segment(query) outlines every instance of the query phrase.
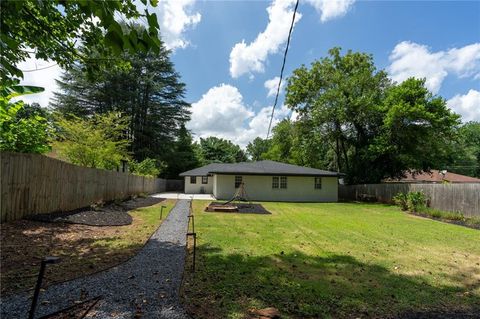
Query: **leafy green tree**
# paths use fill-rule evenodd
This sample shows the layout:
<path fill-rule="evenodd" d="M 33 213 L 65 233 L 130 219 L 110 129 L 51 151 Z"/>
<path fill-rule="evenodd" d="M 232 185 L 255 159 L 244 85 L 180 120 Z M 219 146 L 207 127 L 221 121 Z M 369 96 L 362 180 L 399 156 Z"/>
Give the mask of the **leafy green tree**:
<path fill-rule="evenodd" d="M 64 74 L 58 83 L 61 91 L 56 93 L 51 105 L 58 111 L 64 114 L 73 114 L 79 117 L 88 117 L 94 114 L 103 114 L 114 111 L 121 113 L 129 118 L 129 137 L 132 142 L 129 146 L 129 150 L 136 161 L 141 161 L 147 158 L 153 158 L 161 162 L 165 162 L 169 167 L 177 165 L 178 159 L 174 156 L 176 145 L 182 126 L 189 118 L 190 113 L 189 109 L 190 105 L 184 100 L 185 84 L 180 81 L 180 77 L 169 58 L 169 51 L 161 45 L 160 53 L 139 53 L 131 55 L 127 54 L 123 56 L 123 63 L 112 64 L 92 80 L 82 65 L 78 64 Z M 166 169 L 164 173 L 171 174 L 174 170 Z"/>
<path fill-rule="evenodd" d="M 130 171 L 134 174 L 142 176 L 155 177 L 157 177 L 165 167 L 165 164 L 161 163 L 157 163 L 159 162 L 155 159 L 147 158 L 141 162 L 131 161 L 129 164 Z"/>
<path fill-rule="evenodd" d="M 246 149 L 247 153 L 253 161 L 258 161 L 263 159 L 262 155 L 268 151 L 270 146 L 270 140 L 259 138 L 261 137 L 256 137 L 253 141 L 248 144 Z"/>
<path fill-rule="evenodd" d="M 132 52 L 143 51 L 160 52 L 159 27 L 156 15 L 146 9 L 144 13 L 139 13 L 134 1 L 128 0 L 94 1 L 70 0 L 2 0 L 0 4 L 0 22 L 1 28 L 0 39 L 2 47 L 0 75 L 4 80 L 23 76 L 22 71 L 17 68 L 18 63 L 28 58 L 32 53 L 37 59 L 52 60 L 65 68 L 71 67 L 74 63 L 79 60 L 88 65 L 92 57 L 78 50 L 76 43 L 80 42 L 87 48 L 96 47 L 95 63 L 101 60 L 107 65 L 110 60 L 114 59 L 125 50 Z M 133 19 L 146 18 L 148 25 L 146 29 L 135 28 L 133 23 L 118 23 L 118 19 Z M 156 6 L 157 0 L 149 0 L 151 6 Z M 146 5 L 148 0 L 140 0 Z"/>
<path fill-rule="evenodd" d="M 304 66 L 294 71 L 288 82 L 286 98 L 286 104 L 299 113 L 301 120 L 306 121 L 313 125 L 311 129 L 322 135 L 322 143 L 327 144 L 334 153 L 333 158 L 336 162 L 336 170 L 346 172 L 350 177 L 368 168 L 368 164 L 361 161 L 364 149 L 368 147 L 370 140 L 377 134 L 382 121 L 382 117 L 379 109 L 386 90 L 391 85 L 385 71 L 376 71 L 372 56 L 367 54 L 348 51 L 343 57 L 340 53 L 340 48 L 334 48 L 329 51 L 330 56 L 314 62 L 309 70 Z"/>
<path fill-rule="evenodd" d="M 57 114 L 55 123 L 58 129 L 58 139 L 54 144 L 54 150 L 57 151 L 62 158 L 74 164 L 95 168 L 111 169 L 115 169 L 119 167 L 122 160 L 128 160 L 130 157 L 128 150 L 130 141 L 125 138 L 125 134 L 128 130 L 128 117 L 121 116 L 117 111 L 105 114 L 98 114 L 86 119 L 79 118 L 75 116 L 65 117 Z"/>
<path fill-rule="evenodd" d="M 371 55 L 349 51 L 342 57 L 339 47 L 329 50 L 329 56 L 313 63 L 310 69 L 303 66 L 294 71 L 288 82 L 286 93 L 286 104 L 299 113 L 297 136 L 291 140 L 280 137 L 278 142 L 291 152 L 287 157 L 279 154 L 279 158 L 310 166 L 340 171 L 347 174 L 347 183 L 364 183 L 379 182 L 382 178 L 402 176 L 406 170 L 430 170 L 448 162 L 448 145 L 453 137 L 453 132 L 458 123 L 458 116 L 449 111 L 443 99 L 434 96 L 425 88 L 423 80 L 410 79 L 399 85 L 392 84 L 384 71 L 376 69 Z M 277 154 L 286 153 L 278 148 Z"/>
<path fill-rule="evenodd" d="M 291 152 L 293 143 L 294 135 L 294 126 L 292 122 L 288 119 L 284 119 L 275 126 L 272 131 L 273 134 L 268 151 L 263 154 L 263 158 L 266 159 L 282 162 L 291 162 Z"/>
<path fill-rule="evenodd" d="M 29 153 L 44 153 L 50 151 L 51 130 L 46 118 L 37 112 L 30 110 L 29 112 L 21 110 L 26 106 L 23 101 L 11 102 L 12 98 L 20 95 L 34 93 L 42 92 L 43 88 L 28 86 L 16 86 L 12 87 L 3 87 L 1 91 L 0 100 L 0 150 L 5 151 Z"/>
<path fill-rule="evenodd" d="M 205 165 L 212 163 L 233 163 L 246 161 L 247 157 L 244 151 L 237 145 L 228 140 L 227 140 L 211 136 L 209 137 L 200 139 L 199 148 L 199 154 L 202 164 Z"/>
<path fill-rule="evenodd" d="M 464 124 L 457 129 L 457 139 L 451 148 L 455 150 L 451 154 L 451 161 L 445 168 L 456 173 L 462 174 L 474 177 L 480 177 L 480 122 L 473 121 Z"/>
<path fill-rule="evenodd" d="M 335 170 L 335 166 L 330 167 L 328 163 L 333 162 L 329 155 L 327 145 L 323 142 L 321 137 L 312 129 L 312 125 L 306 121 L 293 121 L 285 119 L 273 128 L 272 133 L 272 137 L 269 141 L 269 147 L 267 151 L 262 154 L 262 158 L 309 167 L 329 169 Z"/>
<path fill-rule="evenodd" d="M 177 140 L 175 144 L 175 151 L 171 154 L 174 158 L 169 161 L 171 163 L 168 167 L 166 177 L 170 177 L 175 178 L 182 172 L 198 167 L 200 163 L 195 152 L 191 134 L 186 128 L 184 124 L 182 124 L 179 131 Z"/>
<path fill-rule="evenodd" d="M 411 78 L 389 89 L 382 106 L 384 114 L 383 123 L 378 134 L 370 145 L 366 158 L 374 166 L 367 171 L 378 179 L 388 176 L 392 178 L 402 176 L 404 172 L 411 169 L 425 171 L 443 166 L 448 163 L 449 155 L 455 150 L 449 149 L 450 141 L 455 138 L 455 129 L 460 123 L 458 115 L 451 112 L 443 98 L 432 95 L 425 86 L 425 80 Z"/>

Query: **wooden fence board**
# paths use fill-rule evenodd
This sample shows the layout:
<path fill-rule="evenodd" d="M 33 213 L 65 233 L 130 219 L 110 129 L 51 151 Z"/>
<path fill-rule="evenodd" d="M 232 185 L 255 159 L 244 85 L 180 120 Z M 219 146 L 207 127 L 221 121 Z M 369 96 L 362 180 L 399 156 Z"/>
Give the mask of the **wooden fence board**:
<path fill-rule="evenodd" d="M 125 173 L 82 167 L 74 165 L 44 156 L 36 154 L 25 154 L 5 152 L 0 152 L 0 216 L 2 222 L 14 220 L 38 214 L 60 211 L 67 211 L 89 206 L 95 202 L 122 199 L 134 194 L 164 192 L 166 185 L 165 180 L 139 176 Z"/>
<path fill-rule="evenodd" d="M 480 217 L 480 183 L 453 183 L 449 184 L 391 183 L 386 183 L 382 184 L 343 185 L 339 185 L 339 198 L 345 200 L 358 200 L 364 195 L 374 196 L 378 202 L 392 203 L 392 199 L 397 193 L 401 192 L 405 193 L 411 191 L 422 191 L 426 196 L 429 202 L 430 207 L 445 211 L 462 212 L 465 216 L 474 217 Z"/>

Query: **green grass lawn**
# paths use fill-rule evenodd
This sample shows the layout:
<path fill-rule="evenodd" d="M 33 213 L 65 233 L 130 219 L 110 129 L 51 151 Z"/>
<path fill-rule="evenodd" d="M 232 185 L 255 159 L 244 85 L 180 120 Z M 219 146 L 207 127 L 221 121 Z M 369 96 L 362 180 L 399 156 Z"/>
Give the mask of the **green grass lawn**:
<path fill-rule="evenodd" d="M 184 302 L 190 312 L 201 318 L 244 318 L 250 308 L 276 307 L 287 318 L 329 317 L 334 318 L 376 317 L 380 318 L 410 315 L 414 313 L 472 314 L 480 310 L 480 231 L 410 215 L 402 212 L 396 207 L 377 204 L 337 203 L 262 203 L 272 215 L 236 214 L 202 212 L 208 202 L 196 201 L 194 205 L 196 231 L 198 235 L 197 272 L 193 276 L 187 268 L 183 291 Z"/>

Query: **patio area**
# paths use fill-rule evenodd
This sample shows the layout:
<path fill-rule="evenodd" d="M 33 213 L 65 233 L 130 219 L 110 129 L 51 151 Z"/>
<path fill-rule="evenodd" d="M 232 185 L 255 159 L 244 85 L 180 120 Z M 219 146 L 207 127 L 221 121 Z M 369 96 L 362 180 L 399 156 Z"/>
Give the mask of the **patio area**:
<path fill-rule="evenodd" d="M 165 192 L 163 193 L 159 193 L 151 195 L 152 197 L 159 198 L 172 199 L 176 199 L 201 200 L 216 200 L 216 198 L 211 194 L 188 194 L 176 192 Z"/>

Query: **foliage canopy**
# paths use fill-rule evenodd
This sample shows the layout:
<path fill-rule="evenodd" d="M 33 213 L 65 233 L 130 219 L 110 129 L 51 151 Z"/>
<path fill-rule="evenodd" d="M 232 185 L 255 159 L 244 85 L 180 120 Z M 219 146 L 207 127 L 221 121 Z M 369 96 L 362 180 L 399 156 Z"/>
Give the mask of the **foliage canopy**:
<path fill-rule="evenodd" d="M 151 13 L 146 9 L 144 13 L 139 13 L 133 0 L 96 1 L 64 0 L 4 0 L 0 2 L 1 26 L 0 40 L 2 49 L 0 75 L 3 80 L 23 77 L 23 72 L 17 67 L 18 63 L 32 56 L 39 59 L 54 61 L 64 68 L 72 66 L 74 62 L 79 60 L 88 65 L 92 62 L 104 61 L 108 66 L 108 61 L 117 57 L 124 51 L 160 52 L 159 27 L 155 13 Z M 146 19 L 147 28 L 141 29 L 135 28 L 133 22 L 123 22 L 127 19 L 135 20 L 142 17 Z M 82 43 L 87 50 L 86 54 L 78 49 L 77 43 Z M 151 6 L 156 6 L 157 0 L 149 0 Z M 96 53 L 95 58 L 87 53 Z M 148 0 L 141 0 L 146 5 Z M 124 20 L 119 24 L 118 19 Z"/>
<path fill-rule="evenodd" d="M 120 166 L 122 160 L 128 160 L 130 156 L 128 152 L 129 140 L 124 138 L 125 133 L 128 129 L 128 117 L 121 116 L 119 112 L 112 112 L 105 114 L 96 114 L 90 118 L 84 119 L 73 116 L 68 118 L 56 113 L 56 120 L 58 140 L 54 144 L 54 149 L 58 152 L 61 157 L 74 164 L 95 168 L 111 169 L 115 169 Z"/>

